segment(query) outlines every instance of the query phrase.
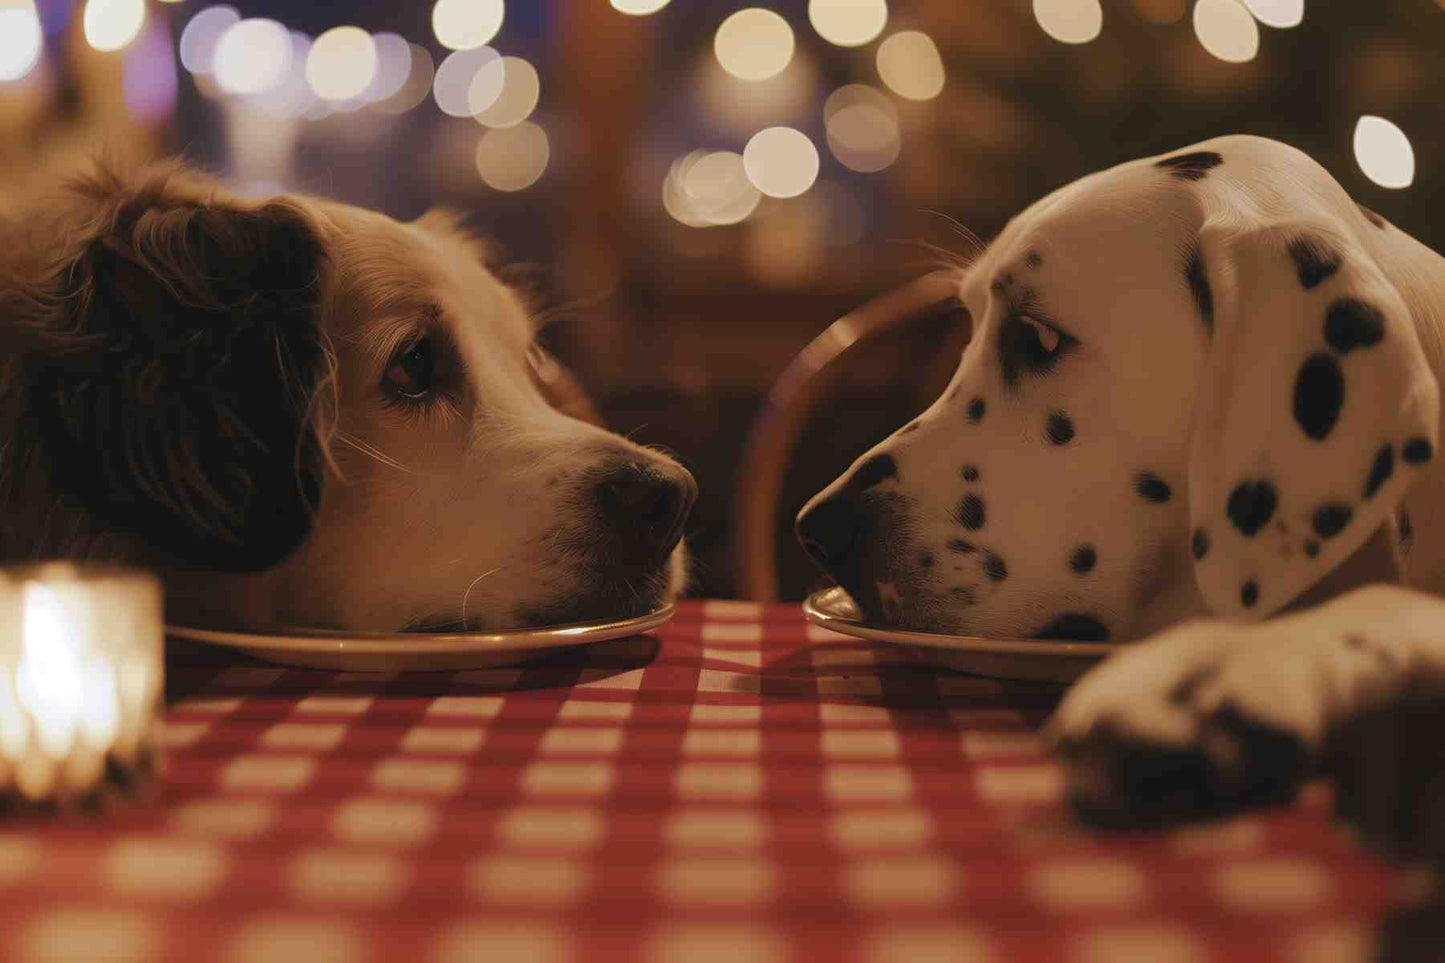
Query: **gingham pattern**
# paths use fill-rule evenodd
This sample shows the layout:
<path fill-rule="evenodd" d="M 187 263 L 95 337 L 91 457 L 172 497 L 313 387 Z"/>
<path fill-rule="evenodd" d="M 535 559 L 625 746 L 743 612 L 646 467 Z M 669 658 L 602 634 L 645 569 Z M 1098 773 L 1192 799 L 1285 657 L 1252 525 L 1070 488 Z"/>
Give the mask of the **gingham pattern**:
<path fill-rule="evenodd" d="M 1070 827 L 1059 804 L 1060 776 L 1032 735 L 1055 701 L 1056 690 L 936 672 L 887 647 L 870 646 L 806 625 L 796 607 L 691 601 L 657 634 L 564 653 L 529 668 L 381 676 L 264 667 L 172 668 L 172 687 L 193 691 L 169 710 L 162 730 L 168 756 L 155 798 L 98 818 L 0 820 L 0 955 L 19 960 L 409 961 L 851 961 L 1013 960 L 1310 961 L 1363 959 L 1379 915 L 1408 894 L 1411 877 L 1363 854 L 1329 823 L 1321 792 L 1308 790 L 1294 807 L 1167 835 L 1089 836 Z"/>

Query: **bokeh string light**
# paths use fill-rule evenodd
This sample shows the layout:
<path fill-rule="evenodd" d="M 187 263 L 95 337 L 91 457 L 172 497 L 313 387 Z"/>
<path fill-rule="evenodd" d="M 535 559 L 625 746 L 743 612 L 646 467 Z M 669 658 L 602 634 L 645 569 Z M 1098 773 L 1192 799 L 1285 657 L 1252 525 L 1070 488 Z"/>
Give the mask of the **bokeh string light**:
<path fill-rule="evenodd" d="M 0 82 L 10 82 L 18 80 L 29 74 L 40 61 L 43 45 L 43 37 L 38 13 L 32 0 L 21 0 L 18 4 L 0 9 Z"/>
<path fill-rule="evenodd" d="M 855 47 L 869 43 L 880 35 L 886 25 L 889 13 L 886 0 L 810 0 L 808 8 L 809 19 L 816 32 L 826 41 L 839 47 Z"/>
<path fill-rule="evenodd" d="M 748 179 L 742 156 L 732 151 L 699 151 L 692 152 L 674 161 L 664 179 L 662 200 L 664 208 L 674 219 L 687 226 L 699 228 L 732 225 L 746 220 L 757 208 L 762 195 Z"/>
<path fill-rule="evenodd" d="M 146 9 L 144 0 L 87 0 L 83 15 L 83 30 L 87 42 L 94 50 L 106 52 L 121 50 L 134 41 L 140 34 L 146 20 Z"/>
<path fill-rule="evenodd" d="M 1212 55 L 1221 60 L 1232 63 L 1248 62 L 1257 55 L 1260 41 L 1258 28 L 1254 16 L 1237 0 L 1197 0 L 1193 13 L 1193 26 L 1201 45 Z"/>
<path fill-rule="evenodd" d="M 1298 26 L 1304 19 L 1304 0 L 1242 0 L 1248 10 L 1259 22 L 1271 27 L 1283 29 Z"/>
<path fill-rule="evenodd" d="M 671 0 L 610 0 L 613 8 L 623 13 L 636 16 L 650 15 L 666 7 Z"/>
<path fill-rule="evenodd" d="M 1394 123 L 1380 116 L 1364 115 L 1358 120 L 1353 137 L 1353 148 L 1356 160 L 1364 174 L 1377 185 L 1392 189 L 1404 189 L 1413 183 L 1415 171 L 1415 152 L 1407 135 Z"/>
<path fill-rule="evenodd" d="M 945 83 L 945 69 L 937 47 L 928 35 L 920 31 L 908 30 L 891 35 L 880 44 L 876 53 L 876 65 L 880 78 L 895 93 L 910 100 L 925 101 L 935 98 L 943 91 Z"/>
<path fill-rule="evenodd" d="M 232 26 L 240 22 L 240 14 L 234 7 L 227 5 L 218 5 L 201 9 L 189 20 L 182 32 L 179 43 L 179 54 L 182 65 L 193 75 L 211 75 L 214 71 L 214 56 L 216 47 L 222 35 Z"/>
<path fill-rule="evenodd" d="M 514 126 L 489 130 L 479 140 L 475 155 L 477 170 L 484 183 L 498 191 L 511 192 L 523 190 L 537 182 L 546 170 L 550 157 L 550 145 L 545 131 L 535 123 L 524 121 Z"/>
<path fill-rule="evenodd" d="M 824 113 L 827 139 L 831 152 L 846 168 L 862 173 L 873 173 L 889 167 L 899 156 L 901 146 L 897 110 L 887 96 L 872 87 L 854 83 L 841 88 L 829 96 L 824 106 Z"/>
<path fill-rule="evenodd" d="M 328 101 L 345 101 L 360 97 L 370 86 L 376 74 L 378 63 L 378 54 L 371 36 L 363 29 L 353 26 L 337 26 L 319 35 L 312 44 L 306 60 L 306 77 L 309 85 L 318 98 Z"/>
<path fill-rule="evenodd" d="M 487 65 L 483 70 L 499 72 L 502 78 L 500 88 L 487 106 L 473 112 L 473 119 L 484 126 L 498 128 L 514 126 L 526 120 L 535 110 L 540 98 L 540 78 L 532 64 L 523 58 L 508 56 Z"/>
<path fill-rule="evenodd" d="M 433 83 L 434 99 L 442 112 L 455 117 L 469 117 L 481 109 L 485 109 L 500 92 L 503 74 L 483 74 L 483 69 L 499 60 L 500 56 L 492 47 L 482 46 L 452 53 L 437 66 Z M 490 100 L 482 92 L 483 88 L 493 90 Z"/>
<path fill-rule="evenodd" d="M 775 76 L 787 67 L 794 53 L 795 42 L 792 29 L 781 16 L 770 10 L 755 7 L 740 10 L 727 17 L 718 28 L 714 37 L 714 52 L 720 65 L 730 74 L 742 80 L 759 81 Z"/>
<path fill-rule="evenodd" d="M 293 60 L 293 46 L 290 34 L 284 26 L 275 20 L 263 18 L 248 18 L 240 21 L 227 28 L 215 45 L 212 64 L 216 82 L 223 91 L 237 95 L 257 94 L 277 86 L 284 78 Z"/>
<path fill-rule="evenodd" d="M 432 14 L 432 25 L 437 41 L 443 46 L 453 50 L 469 50 L 490 43 L 500 30 L 505 16 L 504 0 L 436 0 Z"/>
<path fill-rule="evenodd" d="M 412 68 L 411 44 L 397 33 L 383 32 L 372 35 L 372 41 L 376 54 L 376 66 L 371 83 L 361 94 L 362 99 L 370 103 L 379 103 L 385 101 L 399 93 L 408 81 Z"/>
<path fill-rule="evenodd" d="M 1035 19 L 1044 32 L 1059 42 L 1076 45 L 1087 43 L 1098 37 L 1102 30 L 1103 12 L 1099 0 L 1033 0 L 1032 6 Z"/>
<path fill-rule="evenodd" d="M 791 198 L 806 192 L 816 180 L 820 165 L 817 149 L 804 133 L 791 127 L 777 126 L 758 131 L 748 142 L 743 152 L 744 167 L 749 180 L 761 193 L 778 198 Z"/>

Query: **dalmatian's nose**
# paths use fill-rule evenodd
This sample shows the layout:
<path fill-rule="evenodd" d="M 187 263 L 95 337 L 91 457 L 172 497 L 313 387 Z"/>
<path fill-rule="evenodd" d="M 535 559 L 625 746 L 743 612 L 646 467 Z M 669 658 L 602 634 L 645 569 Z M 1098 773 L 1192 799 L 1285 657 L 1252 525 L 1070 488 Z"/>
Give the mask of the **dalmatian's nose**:
<path fill-rule="evenodd" d="M 863 521 L 860 511 L 850 495 L 846 493 L 821 502 L 799 515 L 796 524 L 797 536 L 806 553 L 825 569 L 835 572 L 852 552 Z"/>
<path fill-rule="evenodd" d="M 887 454 L 879 454 L 865 461 L 853 474 L 838 493 L 800 514 L 796 522 L 796 533 L 804 549 L 814 560 L 836 575 L 838 567 L 854 553 L 858 536 L 864 527 L 867 517 L 858 497 L 865 491 L 888 480 L 898 479 L 898 466 L 893 457 Z"/>

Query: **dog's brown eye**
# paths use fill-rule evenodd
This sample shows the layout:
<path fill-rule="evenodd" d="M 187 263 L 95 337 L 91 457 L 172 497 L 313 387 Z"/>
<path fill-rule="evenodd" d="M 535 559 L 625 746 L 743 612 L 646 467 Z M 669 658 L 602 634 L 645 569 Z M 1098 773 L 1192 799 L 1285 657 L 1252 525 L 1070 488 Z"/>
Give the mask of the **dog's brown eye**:
<path fill-rule="evenodd" d="M 1045 354 L 1052 354 L 1057 351 L 1061 341 L 1060 333 L 1055 329 L 1040 322 L 1028 315 L 1020 315 L 1018 319 L 1031 328 L 1038 342 L 1039 346 Z"/>
<path fill-rule="evenodd" d="M 432 390 L 436 377 L 436 359 L 434 349 L 430 339 L 423 337 L 404 348 L 394 356 L 385 373 L 385 380 L 392 390 L 405 397 L 415 399 L 424 397 Z"/>

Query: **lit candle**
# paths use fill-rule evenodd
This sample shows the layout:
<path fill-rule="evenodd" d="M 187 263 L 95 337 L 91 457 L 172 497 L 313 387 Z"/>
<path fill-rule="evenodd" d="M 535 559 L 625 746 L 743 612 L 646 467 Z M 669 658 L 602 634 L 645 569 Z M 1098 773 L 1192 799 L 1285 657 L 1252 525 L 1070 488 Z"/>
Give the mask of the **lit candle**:
<path fill-rule="evenodd" d="M 149 769 L 153 759 L 153 726 L 163 682 L 162 595 L 155 576 L 123 568 L 55 563 L 0 571 L 0 794 L 32 802 L 73 800 L 92 794 L 109 778 L 127 781 Z"/>

